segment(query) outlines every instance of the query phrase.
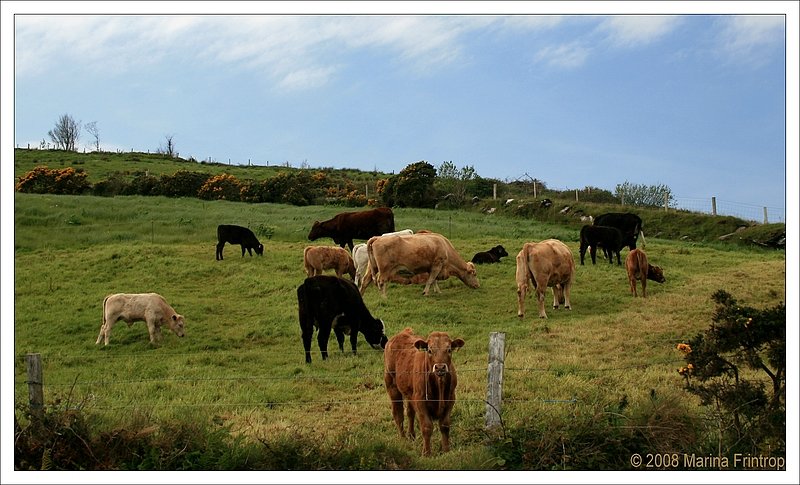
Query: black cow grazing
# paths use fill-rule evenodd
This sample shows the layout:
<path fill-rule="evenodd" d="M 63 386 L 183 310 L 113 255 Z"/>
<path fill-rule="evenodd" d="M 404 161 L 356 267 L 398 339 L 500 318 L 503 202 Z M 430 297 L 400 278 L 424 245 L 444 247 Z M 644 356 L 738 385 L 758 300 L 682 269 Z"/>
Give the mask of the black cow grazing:
<path fill-rule="evenodd" d="M 642 220 L 638 215 L 631 213 L 606 213 L 596 217 L 592 223 L 596 226 L 605 226 L 616 227 L 622 233 L 623 239 L 623 246 L 628 246 L 630 250 L 636 249 L 637 239 L 641 234 L 643 248 L 646 244 L 643 233 Z"/>
<path fill-rule="evenodd" d="M 489 264 L 499 262 L 501 257 L 509 256 L 503 245 L 498 245 L 485 252 L 479 252 L 474 255 L 471 261 L 476 264 Z"/>
<path fill-rule="evenodd" d="M 322 237 L 330 237 L 342 247 L 348 246 L 352 253 L 353 245 L 353 239 L 360 239 L 367 240 L 372 237 L 395 231 L 394 216 L 391 208 L 383 207 L 375 209 L 357 212 L 343 212 L 326 221 L 315 221 L 308 236 L 309 240 L 313 241 Z"/>
<path fill-rule="evenodd" d="M 362 333 L 369 344 L 375 349 L 383 349 L 387 341 L 384 324 L 380 319 L 374 318 L 364 304 L 358 289 L 351 281 L 331 275 L 317 275 L 306 279 L 297 289 L 299 317 L 306 363 L 311 363 L 311 341 L 314 329 L 318 329 L 317 339 L 323 361 L 328 357 L 327 347 L 331 329 L 335 333 L 340 350 L 344 352 L 344 334 L 349 335 L 353 354 L 356 355 L 357 338 L 358 332 Z"/>
<path fill-rule="evenodd" d="M 613 265 L 613 255 L 616 254 L 618 265 L 621 265 L 620 252 L 624 246 L 622 233 L 614 227 L 591 225 L 584 225 L 580 232 L 580 263 L 584 266 L 584 258 L 587 247 L 590 247 L 590 252 L 592 264 L 596 264 L 596 250 L 598 246 L 602 248 L 605 256 Z"/>
<path fill-rule="evenodd" d="M 226 242 L 232 244 L 237 244 L 241 245 L 242 253 L 242 258 L 246 250 L 251 257 L 253 249 L 259 256 L 263 255 L 263 246 L 258 240 L 253 232 L 249 229 L 245 227 L 234 225 L 219 225 L 217 229 L 217 234 L 218 242 L 216 246 L 216 260 L 223 260 L 223 249 Z"/>

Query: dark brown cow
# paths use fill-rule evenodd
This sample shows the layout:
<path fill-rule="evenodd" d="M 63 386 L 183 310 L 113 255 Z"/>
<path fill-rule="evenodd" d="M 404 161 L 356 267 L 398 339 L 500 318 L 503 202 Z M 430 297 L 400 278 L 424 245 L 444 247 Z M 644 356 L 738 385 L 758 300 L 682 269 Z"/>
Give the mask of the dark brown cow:
<path fill-rule="evenodd" d="M 384 377 L 385 386 L 390 400 L 393 418 L 400 435 L 406 437 L 403 424 L 404 418 L 404 398 L 407 402 L 406 411 L 408 418 L 408 435 L 413 439 L 415 435 L 415 417 L 419 418 L 420 426 L 423 437 L 423 455 L 430 455 L 431 448 L 430 441 L 434 420 L 438 421 L 442 442 L 442 452 L 449 451 L 449 435 L 452 409 L 456 396 L 457 376 L 455 367 L 451 359 L 451 353 L 464 345 L 464 340 L 460 338 L 452 339 L 445 332 L 433 332 L 425 339 L 413 334 L 412 328 L 406 328 L 388 341 L 384 353 L 385 372 Z"/>
<path fill-rule="evenodd" d="M 334 242 L 342 247 L 348 246 L 349 250 L 353 250 L 353 239 L 367 240 L 372 237 L 395 231 L 394 216 L 391 208 L 383 207 L 375 209 L 357 212 L 343 212 L 326 221 L 315 221 L 307 238 L 312 241 L 322 237 L 331 237 Z"/>
<path fill-rule="evenodd" d="M 642 287 L 642 297 L 646 299 L 646 283 L 648 279 L 661 283 L 666 282 L 663 271 L 660 267 L 649 264 L 645 252 L 639 249 L 634 249 L 627 255 L 625 265 L 628 278 L 630 285 L 630 292 L 635 298 L 637 295 L 637 279 L 641 281 Z"/>

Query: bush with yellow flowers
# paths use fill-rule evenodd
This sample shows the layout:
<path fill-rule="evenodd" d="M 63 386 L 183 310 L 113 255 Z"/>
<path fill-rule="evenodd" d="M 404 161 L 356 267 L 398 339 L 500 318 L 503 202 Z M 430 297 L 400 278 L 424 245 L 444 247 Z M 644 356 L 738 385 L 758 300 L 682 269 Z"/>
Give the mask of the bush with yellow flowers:
<path fill-rule="evenodd" d="M 725 442 L 730 443 L 731 453 L 775 453 L 785 449 L 786 355 L 786 315 L 784 303 L 762 309 L 741 305 L 729 293 L 719 289 L 711 297 L 717 306 L 712 318 L 713 322 L 709 328 L 688 341 L 677 345 L 676 350 L 682 353 L 686 365 L 678 369 L 679 375 L 684 379 L 687 391 L 700 397 L 701 403 L 710 407 L 714 411 L 718 426 L 727 436 Z"/>

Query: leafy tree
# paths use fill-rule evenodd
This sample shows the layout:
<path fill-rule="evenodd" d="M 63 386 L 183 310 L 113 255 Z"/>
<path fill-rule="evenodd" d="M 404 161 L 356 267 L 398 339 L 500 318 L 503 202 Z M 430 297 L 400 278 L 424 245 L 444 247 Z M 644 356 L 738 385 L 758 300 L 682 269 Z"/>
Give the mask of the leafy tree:
<path fill-rule="evenodd" d="M 435 205 L 436 199 L 434 184 L 436 177 L 436 170 L 429 162 L 420 161 L 408 165 L 396 175 L 391 177 L 383 187 L 381 194 L 385 205 L 390 206 L 431 208 Z"/>
<path fill-rule="evenodd" d="M 77 142 L 80 136 L 81 124 L 79 121 L 75 121 L 69 114 L 63 114 L 56 122 L 55 127 L 47 133 L 57 149 L 61 149 L 69 151 L 75 151 Z"/>
<path fill-rule="evenodd" d="M 719 414 L 720 428 L 727 438 L 732 450 L 753 453 L 785 450 L 786 354 L 786 315 L 784 303 L 761 310 L 741 305 L 729 294 L 722 289 L 711 295 L 717 306 L 712 318 L 713 322 L 709 329 L 677 347 L 683 354 L 687 365 L 678 370 L 685 380 L 687 390 L 700 397 L 702 404 L 713 406 Z M 765 390 L 764 381 L 758 374 L 768 378 L 772 385 L 769 391 Z"/>
<path fill-rule="evenodd" d="M 459 206 L 463 204 L 466 198 L 469 183 L 478 177 L 473 166 L 465 166 L 460 169 L 451 161 L 447 161 L 442 163 L 437 172 L 436 183 L 441 194 L 447 194 L 452 205 Z"/>
<path fill-rule="evenodd" d="M 665 199 L 668 204 L 674 203 L 674 199 L 670 188 L 664 184 L 647 186 L 642 184 L 633 184 L 626 181 L 622 184 L 617 184 L 615 191 L 615 196 L 623 201 L 623 203 L 635 206 L 654 207 L 664 207 Z"/>

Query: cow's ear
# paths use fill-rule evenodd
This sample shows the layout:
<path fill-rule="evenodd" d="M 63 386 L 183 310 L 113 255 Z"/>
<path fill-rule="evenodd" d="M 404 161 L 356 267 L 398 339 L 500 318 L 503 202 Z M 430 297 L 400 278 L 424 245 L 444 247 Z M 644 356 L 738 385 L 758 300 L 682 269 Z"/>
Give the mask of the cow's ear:
<path fill-rule="evenodd" d="M 414 347 L 418 349 L 419 350 L 424 350 L 428 348 L 428 344 L 426 340 L 419 339 L 414 342 Z"/>
<path fill-rule="evenodd" d="M 173 321 L 177 321 L 178 319 L 178 318 L 177 314 L 173 314 L 171 318 L 172 318 Z"/>
<path fill-rule="evenodd" d="M 457 349 L 462 347 L 465 345 L 465 341 L 461 338 L 457 338 L 451 342 L 451 348 L 453 349 Z"/>

